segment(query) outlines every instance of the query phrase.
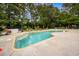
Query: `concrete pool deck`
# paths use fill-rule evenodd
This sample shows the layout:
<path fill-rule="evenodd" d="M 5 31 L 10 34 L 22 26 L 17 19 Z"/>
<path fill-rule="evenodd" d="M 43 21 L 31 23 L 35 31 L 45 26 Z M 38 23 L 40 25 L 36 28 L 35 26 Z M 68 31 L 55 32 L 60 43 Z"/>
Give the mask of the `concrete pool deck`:
<path fill-rule="evenodd" d="M 70 30 L 67 32 L 53 32 L 54 37 L 49 38 L 51 39 L 45 40 L 40 42 L 29 46 L 24 48 L 25 49 L 16 50 L 12 49 L 12 44 L 13 40 L 0 41 L 0 48 L 3 48 L 4 49 L 2 54 L 0 54 L 1 56 L 5 56 L 9 55 L 12 56 L 10 55 L 15 56 L 79 56 L 79 30 Z M 11 36 L 8 38 L 13 38 Z"/>

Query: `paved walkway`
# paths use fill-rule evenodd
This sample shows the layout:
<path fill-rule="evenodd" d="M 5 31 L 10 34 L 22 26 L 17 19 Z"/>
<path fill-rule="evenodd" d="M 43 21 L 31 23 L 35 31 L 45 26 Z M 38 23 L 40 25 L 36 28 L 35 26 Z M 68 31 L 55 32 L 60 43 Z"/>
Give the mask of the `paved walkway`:
<path fill-rule="evenodd" d="M 79 55 L 79 30 L 73 30 L 75 31 L 67 32 L 54 32 L 53 35 L 55 36 L 47 40 L 45 40 L 41 42 L 37 43 L 33 45 L 31 45 L 27 47 L 26 47 L 23 49 L 17 50 L 13 50 L 11 47 L 12 40 L 5 42 L 0 42 L 0 47 L 4 47 L 5 49 L 4 53 L 0 55 L 10 55 L 17 56 L 15 55 L 23 56 L 27 55 L 25 56 L 72 56 L 73 54 L 73 56 L 77 55 L 75 56 Z"/>

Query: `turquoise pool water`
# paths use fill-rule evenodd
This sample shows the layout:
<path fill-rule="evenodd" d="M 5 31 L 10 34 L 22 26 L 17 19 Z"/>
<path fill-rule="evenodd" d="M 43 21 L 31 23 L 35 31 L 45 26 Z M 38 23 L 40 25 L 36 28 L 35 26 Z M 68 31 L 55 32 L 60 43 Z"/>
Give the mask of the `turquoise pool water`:
<path fill-rule="evenodd" d="M 37 32 L 35 33 L 29 33 L 28 36 L 26 36 L 20 39 L 21 38 L 17 38 L 15 42 L 15 48 L 23 48 L 29 45 L 34 44 L 43 40 L 50 38 L 52 36 L 51 33 L 53 32 Z"/>

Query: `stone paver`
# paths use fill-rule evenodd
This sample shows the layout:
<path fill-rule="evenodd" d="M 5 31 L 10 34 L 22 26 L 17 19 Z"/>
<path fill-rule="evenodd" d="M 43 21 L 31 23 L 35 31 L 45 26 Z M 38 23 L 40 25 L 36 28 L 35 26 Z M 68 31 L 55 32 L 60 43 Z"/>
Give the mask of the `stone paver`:
<path fill-rule="evenodd" d="M 67 32 L 55 32 L 53 33 L 54 37 L 50 38 L 51 39 L 45 40 L 40 42 L 29 46 L 24 48 L 25 49 L 15 50 L 12 52 L 11 51 L 11 46 L 10 46 L 12 41 L 7 41 L 6 43 L 4 42 L 5 43 L 1 42 L 0 43 L 0 47 L 3 46 L 1 47 L 5 46 L 3 47 L 7 49 L 6 50 L 4 54 L 1 55 L 9 55 L 18 56 L 16 55 L 21 56 L 77 56 L 78 55 L 79 57 L 79 31 L 77 30 L 73 31 Z"/>

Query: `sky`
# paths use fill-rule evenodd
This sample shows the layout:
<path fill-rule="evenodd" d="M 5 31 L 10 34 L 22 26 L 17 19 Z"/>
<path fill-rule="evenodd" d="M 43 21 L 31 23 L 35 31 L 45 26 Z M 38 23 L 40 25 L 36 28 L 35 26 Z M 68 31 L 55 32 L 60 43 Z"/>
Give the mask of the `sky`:
<path fill-rule="evenodd" d="M 61 3 L 53 3 L 52 5 L 55 7 L 59 8 L 60 9 L 61 9 L 63 4 Z"/>

